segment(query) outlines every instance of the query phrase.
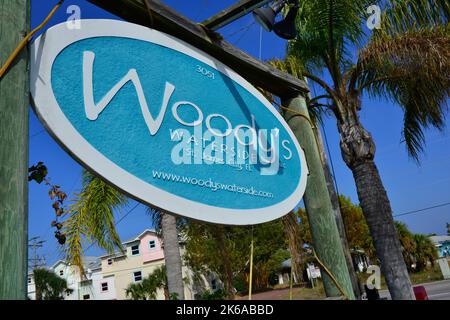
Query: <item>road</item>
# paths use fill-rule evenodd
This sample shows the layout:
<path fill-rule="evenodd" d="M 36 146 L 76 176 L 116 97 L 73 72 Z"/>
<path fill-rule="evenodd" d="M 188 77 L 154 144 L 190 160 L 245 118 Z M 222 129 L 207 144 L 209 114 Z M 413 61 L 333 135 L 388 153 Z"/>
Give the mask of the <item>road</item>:
<path fill-rule="evenodd" d="M 425 288 L 427 292 L 428 296 L 430 300 L 450 300 L 450 280 L 442 280 L 444 281 L 439 281 L 430 283 L 422 284 Z M 390 296 L 389 293 L 385 290 L 379 292 L 381 297 L 386 297 L 390 300 Z M 413 285 L 416 286 L 418 285 Z"/>

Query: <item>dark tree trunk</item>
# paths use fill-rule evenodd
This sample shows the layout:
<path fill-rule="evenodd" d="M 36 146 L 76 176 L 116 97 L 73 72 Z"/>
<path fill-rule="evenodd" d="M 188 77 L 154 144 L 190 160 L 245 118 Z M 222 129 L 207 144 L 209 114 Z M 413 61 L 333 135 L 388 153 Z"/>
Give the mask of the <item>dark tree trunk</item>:
<path fill-rule="evenodd" d="M 229 255 L 229 251 L 226 245 L 225 238 L 225 231 L 223 226 L 218 225 L 215 229 L 218 242 L 219 249 L 223 260 L 224 271 L 225 277 L 225 290 L 227 294 L 230 299 L 234 299 L 233 273 L 232 273 L 230 256 Z"/>
<path fill-rule="evenodd" d="M 341 149 L 344 160 L 352 172 L 355 180 L 359 201 L 373 240 L 377 256 L 381 263 L 381 270 L 385 277 L 388 288 L 392 298 L 396 300 L 415 300 L 406 266 L 401 250 L 401 246 L 395 226 L 389 199 L 382 182 L 377 168 L 374 162 L 375 146 L 372 137 L 362 126 L 356 113 L 357 108 L 345 108 L 350 112 L 338 120 L 338 127 L 341 137 Z"/>
<path fill-rule="evenodd" d="M 182 272 L 182 264 L 178 239 L 178 235 L 175 216 L 161 212 L 161 224 L 164 247 L 165 262 L 167 273 L 168 286 L 170 294 L 176 293 L 179 300 L 184 300 L 184 290 Z"/>

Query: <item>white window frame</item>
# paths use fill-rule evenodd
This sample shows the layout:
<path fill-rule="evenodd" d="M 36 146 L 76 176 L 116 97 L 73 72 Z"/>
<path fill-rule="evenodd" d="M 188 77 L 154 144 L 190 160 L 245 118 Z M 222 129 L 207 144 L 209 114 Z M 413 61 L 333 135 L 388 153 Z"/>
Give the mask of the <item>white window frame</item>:
<path fill-rule="evenodd" d="M 107 265 L 112 265 L 113 263 L 113 259 L 112 258 L 108 258 L 107 261 Z"/>
<path fill-rule="evenodd" d="M 156 240 L 150 240 L 149 243 L 149 249 L 152 250 L 156 250 L 157 246 L 157 244 Z M 151 243 L 154 243 L 154 247 L 151 246 Z"/>
<path fill-rule="evenodd" d="M 64 275 L 64 270 L 62 269 L 60 270 L 59 271 L 59 275 L 62 276 Z"/>
<path fill-rule="evenodd" d="M 139 246 L 140 248 L 139 244 L 135 245 L 134 245 L 130 247 L 131 253 L 132 256 L 136 256 L 140 255 L 140 250 Z M 133 247 L 136 247 L 137 245 L 137 253 L 133 253 Z"/>

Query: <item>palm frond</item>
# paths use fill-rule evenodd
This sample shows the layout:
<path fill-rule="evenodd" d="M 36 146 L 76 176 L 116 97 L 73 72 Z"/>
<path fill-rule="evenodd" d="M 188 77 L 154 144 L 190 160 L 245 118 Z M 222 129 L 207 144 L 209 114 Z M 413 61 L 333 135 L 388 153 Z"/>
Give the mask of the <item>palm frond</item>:
<path fill-rule="evenodd" d="M 123 251 L 121 241 L 115 226 L 114 210 L 119 209 L 127 204 L 127 198 L 117 190 L 98 177 L 84 171 L 83 176 L 83 186 L 82 190 L 77 196 L 77 200 L 72 204 L 70 209 L 66 214 L 68 217 L 64 223 L 64 228 L 67 240 L 65 249 L 67 261 L 79 267 L 83 275 L 84 271 L 82 260 L 84 253 L 83 244 L 90 243 L 96 243 L 99 247 L 111 252 L 116 248 Z"/>
<path fill-rule="evenodd" d="M 351 64 L 352 57 L 350 48 L 353 46 L 361 46 L 361 43 L 365 36 L 365 30 L 361 25 L 361 21 L 365 20 L 367 6 L 380 2 L 376 0 L 313 0 L 309 1 L 303 1 L 297 17 L 297 38 L 289 43 L 288 53 L 295 55 L 298 58 L 305 69 L 316 74 L 324 68 L 328 69 L 336 82 L 341 71 Z M 342 70 L 336 70 L 339 66 Z"/>
<path fill-rule="evenodd" d="M 391 100 L 403 108 L 405 113 L 403 134 L 409 154 L 417 161 L 419 153 L 423 150 L 424 136 L 422 129 L 432 126 L 443 130 L 450 89 L 450 35 L 448 26 L 437 26 L 432 30 L 428 29 L 414 30 L 398 34 L 377 36 L 360 52 L 358 66 L 361 71 L 357 81 L 359 90 L 366 90 L 370 96 L 381 96 Z"/>
<path fill-rule="evenodd" d="M 450 13 L 450 2 L 446 0 L 390 0 L 383 11 L 381 27 L 375 34 L 390 35 L 433 28 L 448 24 Z"/>

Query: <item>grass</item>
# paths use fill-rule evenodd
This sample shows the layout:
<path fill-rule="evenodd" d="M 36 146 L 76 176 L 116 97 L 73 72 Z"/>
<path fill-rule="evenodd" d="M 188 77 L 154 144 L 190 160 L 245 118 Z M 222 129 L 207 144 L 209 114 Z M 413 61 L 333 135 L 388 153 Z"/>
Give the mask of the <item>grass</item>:
<path fill-rule="evenodd" d="M 322 300 L 326 297 L 322 282 L 318 280 L 318 284 L 317 286 L 313 288 L 303 287 L 294 287 L 292 293 L 292 299 L 295 300 Z M 283 300 L 289 300 L 289 291 L 283 298 Z"/>
<path fill-rule="evenodd" d="M 431 282 L 443 280 L 443 276 L 438 264 L 436 263 L 434 267 L 424 271 L 418 272 L 414 272 L 409 274 L 412 284 L 415 285 Z M 358 277 L 361 283 L 365 283 L 370 274 L 364 273 L 358 273 Z M 387 287 L 384 276 L 381 276 L 381 290 L 387 290 Z"/>

